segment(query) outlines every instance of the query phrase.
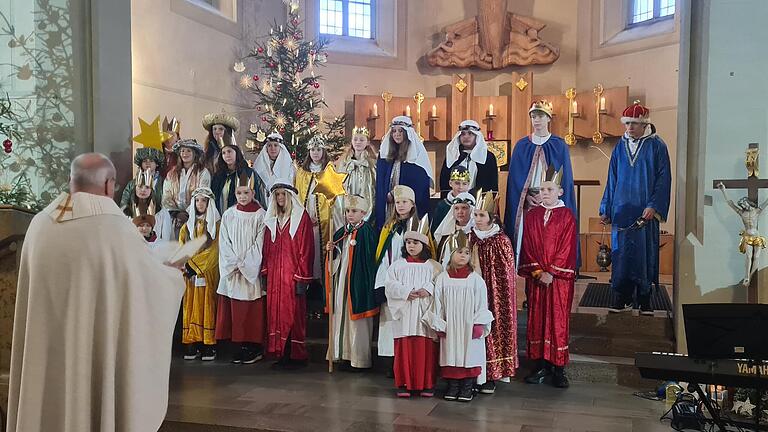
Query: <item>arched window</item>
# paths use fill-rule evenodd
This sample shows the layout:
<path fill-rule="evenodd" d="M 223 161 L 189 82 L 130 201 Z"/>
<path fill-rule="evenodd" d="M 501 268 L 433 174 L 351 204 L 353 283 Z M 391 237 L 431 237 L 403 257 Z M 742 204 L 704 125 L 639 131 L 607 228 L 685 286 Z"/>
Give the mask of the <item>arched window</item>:
<path fill-rule="evenodd" d="M 320 0 L 319 15 L 319 32 L 322 34 L 356 37 L 366 39 L 371 39 L 375 38 L 374 31 L 374 0 Z"/>
<path fill-rule="evenodd" d="M 674 17 L 675 7 L 675 0 L 630 0 L 628 26 L 639 24 L 643 24 L 657 20 Z"/>

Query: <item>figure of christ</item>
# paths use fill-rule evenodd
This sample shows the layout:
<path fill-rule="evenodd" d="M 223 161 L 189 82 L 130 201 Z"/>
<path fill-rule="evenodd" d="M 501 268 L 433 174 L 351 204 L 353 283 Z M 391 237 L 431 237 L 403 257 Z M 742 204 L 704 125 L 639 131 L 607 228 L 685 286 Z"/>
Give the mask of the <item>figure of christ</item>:
<path fill-rule="evenodd" d="M 745 254 L 745 276 L 742 280 L 742 285 L 748 287 L 752 277 L 758 269 L 758 265 L 762 250 L 766 247 L 766 238 L 758 233 L 758 220 L 760 215 L 768 204 L 768 198 L 759 205 L 746 197 L 742 197 L 737 203 L 728 198 L 724 185 L 721 181 L 717 186 L 730 208 L 741 217 L 744 228 L 740 233 L 741 240 L 739 246 L 740 253 Z"/>

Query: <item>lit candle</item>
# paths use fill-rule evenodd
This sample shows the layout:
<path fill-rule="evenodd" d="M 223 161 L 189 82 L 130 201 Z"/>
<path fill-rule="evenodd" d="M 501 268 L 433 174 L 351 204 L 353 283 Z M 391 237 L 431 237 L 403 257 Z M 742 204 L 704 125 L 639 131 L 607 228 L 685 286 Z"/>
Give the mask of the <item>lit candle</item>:
<path fill-rule="evenodd" d="M 493 104 L 490 104 L 488 110 L 489 117 L 494 115 L 494 109 Z"/>
<path fill-rule="evenodd" d="M 572 109 L 571 113 L 575 114 L 578 113 L 578 108 L 577 101 L 574 100 L 572 103 Z"/>
<path fill-rule="evenodd" d="M 601 111 L 607 110 L 606 109 L 606 101 L 605 97 L 602 97 L 601 95 L 600 102 L 599 106 Z"/>
<path fill-rule="evenodd" d="M 371 116 L 375 117 L 378 117 L 378 107 L 376 103 L 374 103 L 373 106 L 373 111 L 372 109 L 373 115 Z"/>
<path fill-rule="evenodd" d="M 437 109 L 436 105 L 433 104 L 432 109 L 432 117 L 437 117 Z"/>
<path fill-rule="evenodd" d="M 407 105 L 406 108 L 406 116 L 410 117 L 411 116 L 411 112 L 410 105 Z"/>

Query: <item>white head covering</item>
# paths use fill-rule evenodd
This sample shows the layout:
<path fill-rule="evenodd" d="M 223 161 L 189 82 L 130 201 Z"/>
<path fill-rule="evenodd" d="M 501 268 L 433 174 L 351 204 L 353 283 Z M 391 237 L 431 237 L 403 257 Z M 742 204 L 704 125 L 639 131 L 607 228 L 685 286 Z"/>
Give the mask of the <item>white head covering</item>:
<path fill-rule="evenodd" d="M 408 139 L 410 143 L 405 162 L 412 163 L 423 168 L 429 177 L 432 185 L 434 185 L 434 176 L 432 166 L 425 148 L 423 142 L 415 130 L 411 118 L 407 116 L 398 116 L 393 118 L 392 122 L 389 129 L 382 138 L 380 146 L 379 156 L 385 160 L 390 151 L 390 136 L 392 128 L 396 126 L 402 127 L 406 131 Z"/>
<path fill-rule="evenodd" d="M 270 189 L 270 201 L 265 219 L 265 224 L 270 230 L 273 242 L 276 238 L 278 223 L 277 205 L 275 195 L 272 191 L 279 189 L 283 189 L 288 193 L 292 203 L 291 208 L 289 233 L 292 238 L 295 236 L 305 209 L 299 200 L 296 188 L 293 186 L 291 181 L 285 178 L 276 179 Z"/>
<path fill-rule="evenodd" d="M 197 216 L 198 216 L 195 204 L 195 198 L 200 195 L 207 197 L 209 200 L 205 217 L 207 230 L 212 239 L 216 239 L 216 224 L 220 219 L 220 215 L 216 207 L 214 195 L 211 189 L 207 187 L 201 187 L 192 192 L 190 205 L 187 210 L 189 217 L 187 223 L 187 228 L 191 239 L 195 236 L 195 227 Z"/>
<path fill-rule="evenodd" d="M 454 206 L 458 203 L 467 203 L 470 207 L 470 217 L 467 224 L 463 229 L 467 234 L 474 225 L 473 211 L 475 206 L 475 198 L 470 194 L 466 192 L 462 192 L 454 199 L 449 211 L 436 229 L 434 233 L 435 240 L 439 243 L 443 236 L 452 235 L 456 230 L 456 220 L 453 212 Z"/>
<path fill-rule="evenodd" d="M 293 183 L 294 170 L 291 156 L 288 150 L 283 143 L 283 138 L 278 132 L 274 132 L 268 135 L 264 147 L 257 157 L 254 163 L 253 168 L 255 172 L 260 178 L 267 189 L 270 190 L 276 179 L 285 178 L 289 178 L 288 185 Z M 266 142 L 274 141 L 279 142 L 280 152 L 273 165 L 266 148 Z"/>
<path fill-rule="evenodd" d="M 446 148 L 446 167 L 451 168 L 455 162 L 459 159 L 461 148 L 460 136 L 463 130 L 470 130 L 476 137 L 476 143 L 469 156 L 461 163 L 466 166 L 470 173 L 470 188 L 474 188 L 477 172 L 477 163 L 485 164 L 487 158 L 488 148 L 478 123 L 473 120 L 463 120 L 460 124 L 457 132 Z"/>

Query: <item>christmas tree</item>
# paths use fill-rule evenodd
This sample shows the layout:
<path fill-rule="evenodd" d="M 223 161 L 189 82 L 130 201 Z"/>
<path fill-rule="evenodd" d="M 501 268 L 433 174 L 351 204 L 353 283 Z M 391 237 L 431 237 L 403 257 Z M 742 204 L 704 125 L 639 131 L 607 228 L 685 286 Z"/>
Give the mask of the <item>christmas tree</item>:
<path fill-rule="evenodd" d="M 318 68 L 323 67 L 328 55 L 326 51 L 329 41 L 323 38 L 315 41 L 304 40 L 297 0 L 283 0 L 288 8 L 288 18 L 285 24 L 274 23 L 269 35 L 260 38 L 251 52 L 233 67 L 235 71 L 242 74 L 240 78 L 241 87 L 249 89 L 256 97 L 256 109 L 260 113 L 261 125 L 251 125 L 249 139 L 262 142 L 269 133 L 276 131 L 282 135 L 286 146 L 295 160 L 302 161 L 307 153 L 306 144 L 317 134 L 324 134 L 331 156 L 337 155 L 346 141 L 344 136 L 345 120 L 344 116 L 325 119 L 318 111 L 328 107 L 320 91 L 322 77 L 318 73 Z M 253 64 L 258 72 L 251 74 L 246 71 L 246 63 Z"/>

